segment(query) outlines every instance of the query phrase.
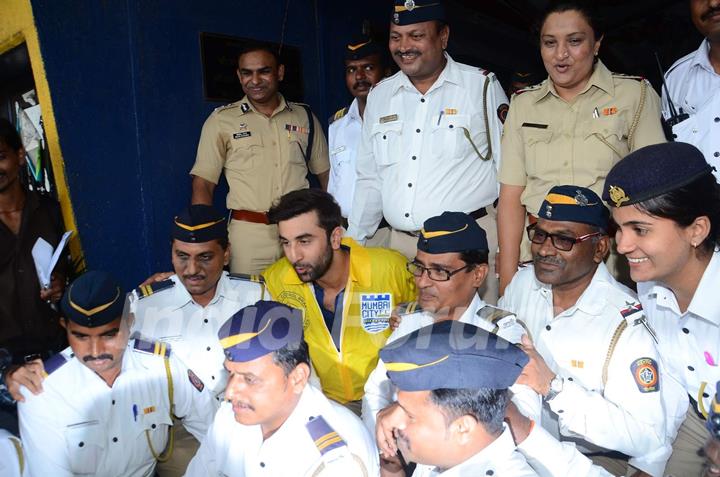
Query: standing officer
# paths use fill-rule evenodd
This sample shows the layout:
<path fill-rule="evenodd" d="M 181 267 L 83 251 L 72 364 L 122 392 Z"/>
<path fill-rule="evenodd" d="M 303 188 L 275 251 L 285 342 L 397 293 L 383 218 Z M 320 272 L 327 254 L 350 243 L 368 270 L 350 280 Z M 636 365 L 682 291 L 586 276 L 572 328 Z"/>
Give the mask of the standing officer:
<path fill-rule="evenodd" d="M 663 117 L 672 124 L 672 129 L 675 140 L 692 144 L 702 151 L 708 163 L 715 167 L 715 177 L 720 179 L 720 3 L 716 0 L 689 0 L 691 15 L 694 25 L 705 38 L 697 50 L 678 60 L 668 71 L 665 76 L 667 90 L 663 90 Z"/>
<path fill-rule="evenodd" d="M 630 456 L 630 464 L 652 476 L 661 476 L 671 450 L 671 445 L 679 424 L 674 418 L 685 413 L 683 393 L 670 379 L 663 379 L 660 358 L 653 335 L 646 327 L 642 308 L 634 293 L 616 281 L 610 274 L 603 261 L 609 250 L 608 226 L 609 213 L 598 196 L 588 188 L 564 185 L 553 187 L 547 194 L 538 212 L 538 223 L 527 228 L 534 264 L 517 272 L 500 301 L 501 306 L 522 317 L 534 344 L 524 337 L 523 344 L 532 361 L 517 382 L 531 386 L 545 401 L 542 425 L 557 437 L 571 438 L 598 463 L 617 475 L 624 475 L 628 463 L 613 456 L 607 450 L 615 450 Z"/>
<path fill-rule="evenodd" d="M 537 476 L 517 450 L 510 429 L 503 421 L 510 396 L 509 388 L 520 374 L 528 358 L 520 349 L 493 334 L 469 324 L 452 321 L 443 321 L 416 330 L 401 341 L 387 346 L 381 352 L 381 357 L 387 368 L 389 378 L 398 389 L 398 404 L 404 414 L 394 431 L 397 446 L 407 460 L 419 463 L 412 477 L 457 476 L 499 476 L 508 477 Z"/>
<path fill-rule="evenodd" d="M 87 272 L 69 286 L 61 302 L 62 318 L 70 347 L 45 362 L 45 371 L 48 375 L 43 383 L 44 391 L 36 396 L 21 387 L 25 400 L 18 404 L 21 438 L 25 447 L 30 475 L 59 477 L 79 475 L 126 476 L 153 475 L 157 461 L 168 460 L 173 450 L 172 419 L 176 415 L 198 440 L 203 438 L 212 420 L 217 406 L 200 379 L 171 354 L 165 344 L 141 340 L 128 341 L 131 317 L 123 317 L 124 294 L 114 280 L 105 272 Z"/>
<path fill-rule="evenodd" d="M 326 141 L 319 122 L 306 105 L 288 102 L 278 91 L 279 82 L 283 80 L 284 68 L 276 52 L 266 45 L 250 45 L 239 54 L 237 74 L 245 95 L 241 100 L 215 110 L 206 121 L 202 130 L 195 164 L 190 172 L 192 176 L 192 204 L 211 204 L 214 190 L 220 176 L 224 171 L 229 187 L 226 206 L 233 211 L 229 227 L 230 241 L 234 245 L 231 260 L 231 271 L 237 273 L 258 273 L 279 258 L 280 252 L 277 241 L 277 226 L 268 224 L 266 212 L 277 198 L 288 192 L 308 187 L 307 171 L 317 175 L 322 188 L 327 188 L 329 166 Z"/>
<path fill-rule="evenodd" d="M 414 257 L 417 235 L 425 220 L 448 210 L 465 212 L 472 216 L 487 233 L 490 246 L 490 270 L 494 270 L 494 257 L 497 246 L 494 204 L 498 196 L 497 171 L 500 160 L 500 138 L 508 101 L 493 73 L 456 62 L 445 52 L 450 32 L 449 26 L 444 22 L 444 5 L 438 0 L 396 1 L 390 28 L 389 49 L 401 71 L 376 85 L 369 95 L 363 123 L 362 139 L 357 158 L 357 181 L 353 206 L 350 213 L 348 235 L 361 242 L 374 234 L 384 214 L 392 229 L 388 246 L 400 251 L 409 258 Z M 483 297 L 487 302 L 495 303 L 497 297 L 496 280 L 491 273 Z"/>
<path fill-rule="evenodd" d="M 266 270 L 264 276 L 270 292 L 278 301 L 304 311 L 305 337 L 309 346 L 314 368 L 321 381 L 323 391 L 328 397 L 345 405 L 359 415 L 365 381 L 376 365 L 379 352 L 390 333 L 389 323 L 392 310 L 397 304 L 413 300 L 416 290 L 411 276 L 405 268 L 406 260 L 399 252 L 380 248 L 365 248 L 349 238 L 342 237 L 340 208 L 328 193 L 315 189 L 287 193 L 270 211 L 271 222 L 278 224 L 280 239 L 285 256 Z"/>
<path fill-rule="evenodd" d="M 310 375 L 310 363 L 307 344 L 303 338 L 301 311 L 270 301 L 259 301 L 254 305 L 241 309 L 222 326 L 218 334 L 226 355 L 225 366 L 231 374 L 226 395 L 227 401 L 222 404 L 204 442 L 188 468 L 187 477 L 204 477 L 212 475 L 253 477 L 260 476 L 296 476 L 357 477 L 378 475 L 376 448 L 359 419 L 346 409 L 326 398 L 321 391 L 308 382 Z"/>
<path fill-rule="evenodd" d="M 363 38 L 346 45 L 345 54 L 345 79 L 348 90 L 354 99 L 350 105 L 338 111 L 329 119 L 328 138 L 330 157 L 330 172 L 328 191 L 340 205 L 343 217 L 347 220 L 352 203 L 356 179 L 355 166 L 367 96 L 370 90 L 384 75 L 383 51 L 380 45 L 371 38 Z"/>

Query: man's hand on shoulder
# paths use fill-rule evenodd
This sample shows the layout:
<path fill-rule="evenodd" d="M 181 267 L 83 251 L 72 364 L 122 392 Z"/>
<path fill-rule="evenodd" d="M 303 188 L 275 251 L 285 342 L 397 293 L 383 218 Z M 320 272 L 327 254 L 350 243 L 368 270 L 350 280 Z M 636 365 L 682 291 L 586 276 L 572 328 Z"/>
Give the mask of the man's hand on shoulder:
<path fill-rule="evenodd" d="M 34 396 L 43 392 L 42 383 L 44 379 L 44 368 L 42 360 L 38 359 L 22 365 L 14 366 L 7 369 L 4 376 L 5 384 L 12 398 L 19 402 L 24 402 L 24 398 L 20 392 L 20 386 L 25 386 Z"/>

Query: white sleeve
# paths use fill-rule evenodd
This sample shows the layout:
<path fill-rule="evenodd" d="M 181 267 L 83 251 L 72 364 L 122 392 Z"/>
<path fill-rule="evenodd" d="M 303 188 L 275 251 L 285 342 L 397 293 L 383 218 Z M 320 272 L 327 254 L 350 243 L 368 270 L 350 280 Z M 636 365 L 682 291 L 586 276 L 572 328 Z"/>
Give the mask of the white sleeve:
<path fill-rule="evenodd" d="M 501 163 L 501 143 L 503 128 L 503 123 L 500 116 L 502 106 L 509 107 L 509 101 L 497 77 L 493 74 L 489 74 L 487 80 L 491 82 L 487 94 L 487 114 L 489 125 L 490 136 L 487 140 L 491 143 L 493 155 L 493 160 L 496 170 L 499 171 Z"/>
<path fill-rule="evenodd" d="M 213 420 L 218 407 L 218 402 L 206 386 L 195 373 L 190 370 L 178 359 L 171 355 L 170 359 L 174 389 L 174 414 L 182 420 L 184 426 L 198 441 L 202 442 Z"/>
<path fill-rule="evenodd" d="M 27 474 L 32 477 L 42 477 L 51 476 L 56 477 L 73 476 L 68 448 L 64 433 L 65 427 L 58 422 L 45 394 L 35 396 L 26 389 L 22 386 L 21 391 L 26 401 L 18 403 L 19 428 L 27 459 Z"/>
<path fill-rule="evenodd" d="M 208 430 L 207 435 L 202 441 L 198 450 L 190 462 L 183 477 L 204 477 L 216 475 L 218 469 L 215 460 L 215 453 L 216 425 L 214 421 Z"/>
<path fill-rule="evenodd" d="M 559 442 L 537 423 L 528 436 L 517 448 L 525 457 L 533 469 L 542 477 L 614 477 L 601 467 L 593 465 L 591 460 L 577 450 L 573 443 Z"/>
<path fill-rule="evenodd" d="M 383 361 L 379 359 L 376 367 L 371 373 L 364 387 L 364 395 L 362 399 L 362 419 L 371 436 L 375 436 L 376 422 L 377 413 L 394 401 L 394 386 L 387 376 L 387 371 Z"/>

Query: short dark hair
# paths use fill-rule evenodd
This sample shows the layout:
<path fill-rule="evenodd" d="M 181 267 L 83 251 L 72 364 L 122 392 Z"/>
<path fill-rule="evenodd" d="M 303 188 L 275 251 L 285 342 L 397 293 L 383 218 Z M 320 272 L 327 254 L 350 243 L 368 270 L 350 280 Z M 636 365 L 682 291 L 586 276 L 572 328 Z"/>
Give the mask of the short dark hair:
<path fill-rule="evenodd" d="M 551 2 L 544 11 L 537 25 L 538 37 L 545 22 L 550 15 L 556 13 L 563 13 L 569 11 L 575 11 L 581 14 L 587 22 L 593 31 L 595 40 L 599 40 L 604 34 L 604 25 L 595 7 L 590 1 L 584 0 L 559 0 Z"/>
<path fill-rule="evenodd" d="M 468 265 L 472 265 L 473 267 L 469 267 L 470 269 L 474 268 L 474 266 L 482 264 L 488 264 L 489 251 L 483 250 L 479 250 L 467 250 L 460 252 L 460 259 Z"/>
<path fill-rule="evenodd" d="M 326 231 L 329 237 L 333 230 L 342 225 L 342 219 L 341 210 L 339 206 L 332 196 L 328 193 L 319 189 L 310 188 L 312 189 L 303 189 L 291 192 L 284 195 L 272 206 L 268 212 L 269 223 L 274 224 L 291 219 L 303 214 L 314 211 L 317 213 L 319 225 Z"/>
<path fill-rule="evenodd" d="M 635 207 L 639 210 L 653 216 L 672 220 L 684 228 L 690 226 L 698 217 L 707 216 L 710 221 L 711 227 L 708 237 L 699 245 L 704 251 L 711 253 L 720 247 L 720 186 L 712 173 L 708 173 L 686 185 L 652 198 L 636 203 Z"/>
<path fill-rule="evenodd" d="M 509 398 L 509 394 L 507 388 L 502 390 L 486 388 L 478 389 L 439 389 L 430 391 L 429 399 L 432 403 L 440 408 L 444 415 L 448 426 L 459 417 L 469 415 L 482 424 L 488 434 L 495 435 L 501 434 L 503 429 L 503 423 Z"/>
<path fill-rule="evenodd" d="M 10 121 L 4 118 L 0 118 L 0 141 L 13 150 L 17 151 L 24 147 L 23 146 L 21 138 L 17 130 Z"/>
<path fill-rule="evenodd" d="M 238 54 L 237 60 L 238 64 L 240 57 L 246 54 L 259 51 L 266 52 L 273 56 L 276 62 L 276 66 L 283 64 L 280 54 L 276 46 L 268 43 L 263 42 L 253 41 L 254 42 L 249 42 L 242 46 Z"/>
<path fill-rule="evenodd" d="M 288 376 L 299 364 L 304 363 L 310 366 L 309 349 L 307 342 L 303 339 L 298 345 L 288 345 L 273 352 L 272 355 L 273 363 L 279 366 L 283 369 L 285 376 Z"/>

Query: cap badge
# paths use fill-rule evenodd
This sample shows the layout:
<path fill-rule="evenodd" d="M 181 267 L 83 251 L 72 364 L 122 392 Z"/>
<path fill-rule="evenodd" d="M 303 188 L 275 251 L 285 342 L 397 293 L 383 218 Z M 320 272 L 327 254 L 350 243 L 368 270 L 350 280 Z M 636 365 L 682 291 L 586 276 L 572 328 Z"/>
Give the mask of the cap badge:
<path fill-rule="evenodd" d="M 414 0 L 406 0 L 404 4 L 405 8 L 409 11 L 412 11 L 416 6 Z"/>
<path fill-rule="evenodd" d="M 580 190 L 576 190 L 576 194 L 574 198 L 578 205 L 584 207 L 589 205 L 589 202 L 587 198 Z"/>
<path fill-rule="evenodd" d="M 396 24 L 398 24 L 400 20 L 399 19 L 399 13 L 394 13 L 393 16 L 393 22 Z"/>
<path fill-rule="evenodd" d="M 610 198 L 612 202 L 614 202 L 616 207 L 621 207 L 622 203 L 626 202 L 630 200 L 623 189 L 617 186 L 610 186 L 609 193 Z"/>

